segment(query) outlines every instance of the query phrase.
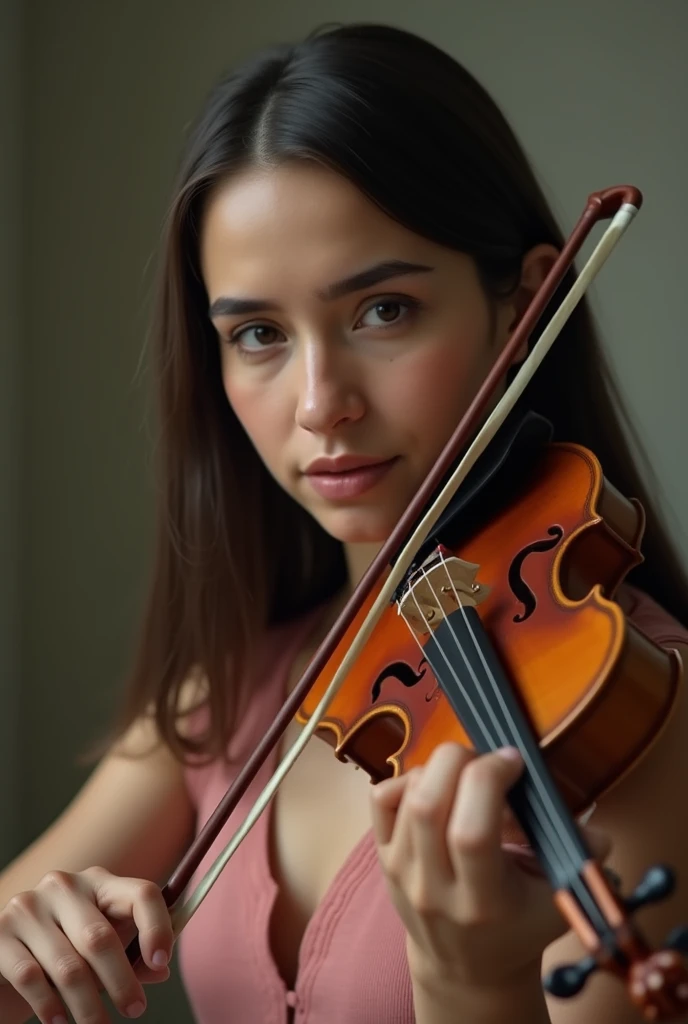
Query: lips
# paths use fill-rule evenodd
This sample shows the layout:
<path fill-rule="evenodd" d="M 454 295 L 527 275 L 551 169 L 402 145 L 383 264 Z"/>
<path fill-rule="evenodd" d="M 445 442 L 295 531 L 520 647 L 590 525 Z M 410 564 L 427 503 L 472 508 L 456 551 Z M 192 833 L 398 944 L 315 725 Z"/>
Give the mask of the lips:
<path fill-rule="evenodd" d="M 319 458 L 310 463 L 304 474 L 313 490 L 322 497 L 335 501 L 357 498 L 370 490 L 385 478 L 398 460 L 398 456 L 385 460 L 377 457 L 346 455 L 333 458 Z"/>
<path fill-rule="evenodd" d="M 304 471 L 306 475 L 321 474 L 325 473 L 338 474 L 385 464 L 386 462 L 393 461 L 377 456 L 349 455 L 343 455 L 329 458 L 324 457 L 313 460 Z"/>

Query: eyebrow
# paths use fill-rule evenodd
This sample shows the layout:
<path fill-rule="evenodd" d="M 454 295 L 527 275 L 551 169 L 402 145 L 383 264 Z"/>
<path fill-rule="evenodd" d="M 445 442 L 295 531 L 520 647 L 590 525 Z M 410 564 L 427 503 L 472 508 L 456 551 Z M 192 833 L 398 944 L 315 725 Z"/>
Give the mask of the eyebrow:
<path fill-rule="evenodd" d="M 406 276 L 413 274 L 433 272 L 434 268 L 423 264 L 417 264 L 399 260 L 392 260 L 382 262 L 330 285 L 316 292 L 316 296 L 324 301 L 331 301 L 397 277 Z M 224 296 L 215 300 L 210 306 L 209 317 L 237 315 L 250 315 L 261 312 L 280 310 L 279 304 L 272 299 L 248 298 L 235 298 Z"/>

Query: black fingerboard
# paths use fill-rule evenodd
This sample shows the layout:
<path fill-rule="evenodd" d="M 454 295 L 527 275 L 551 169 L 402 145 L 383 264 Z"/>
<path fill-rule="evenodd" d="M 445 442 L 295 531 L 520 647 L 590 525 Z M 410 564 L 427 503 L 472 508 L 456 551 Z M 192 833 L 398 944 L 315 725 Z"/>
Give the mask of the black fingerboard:
<path fill-rule="evenodd" d="M 475 608 L 469 607 L 455 610 L 439 625 L 424 647 L 424 653 L 442 690 L 477 751 L 486 753 L 507 745 L 516 747 L 524 758 L 525 770 L 508 795 L 508 803 L 555 890 L 565 889 L 573 893 L 600 937 L 607 933 L 607 926 L 579 873 L 584 863 L 591 859 L 591 854 L 547 768 L 531 723 L 500 662 Z"/>

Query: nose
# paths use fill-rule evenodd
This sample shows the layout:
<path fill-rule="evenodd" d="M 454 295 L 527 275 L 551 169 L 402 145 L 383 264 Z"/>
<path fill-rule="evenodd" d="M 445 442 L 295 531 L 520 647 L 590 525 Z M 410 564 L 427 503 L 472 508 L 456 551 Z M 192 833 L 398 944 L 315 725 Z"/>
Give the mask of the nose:
<path fill-rule="evenodd" d="M 295 418 L 297 425 L 310 432 L 326 434 L 342 426 L 359 420 L 365 414 L 366 404 L 359 375 L 352 362 L 354 356 L 335 343 L 330 345 L 318 339 L 304 344 L 297 358 L 298 396 Z"/>

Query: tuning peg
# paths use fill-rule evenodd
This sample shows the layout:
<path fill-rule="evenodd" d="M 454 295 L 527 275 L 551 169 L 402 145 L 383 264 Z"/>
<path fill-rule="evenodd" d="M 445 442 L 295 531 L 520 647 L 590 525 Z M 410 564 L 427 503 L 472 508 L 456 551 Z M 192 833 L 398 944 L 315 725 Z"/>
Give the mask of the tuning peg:
<path fill-rule="evenodd" d="M 670 948 L 688 955 L 688 926 L 682 926 L 678 926 L 671 931 L 665 943 L 665 948 Z"/>
<path fill-rule="evenodd" d="M 674 871 L 668 866 L 660 864 L 650 867 L 632 894 L 624 899 L 624 905 L 629 913 L 633 913 L 643 905 L 663 900 L 673 892 L 676 882 Z"/>
<path fill-rule="evenodd" d="M 594 956 L 586 956 L 576 963 L 565 965 L 554 969 L 544 980 L 544 987 L 547 992 L 559 998 L 566 998 L 576 995 L 583 987 L 588 978 L 599 966 Z"/>

